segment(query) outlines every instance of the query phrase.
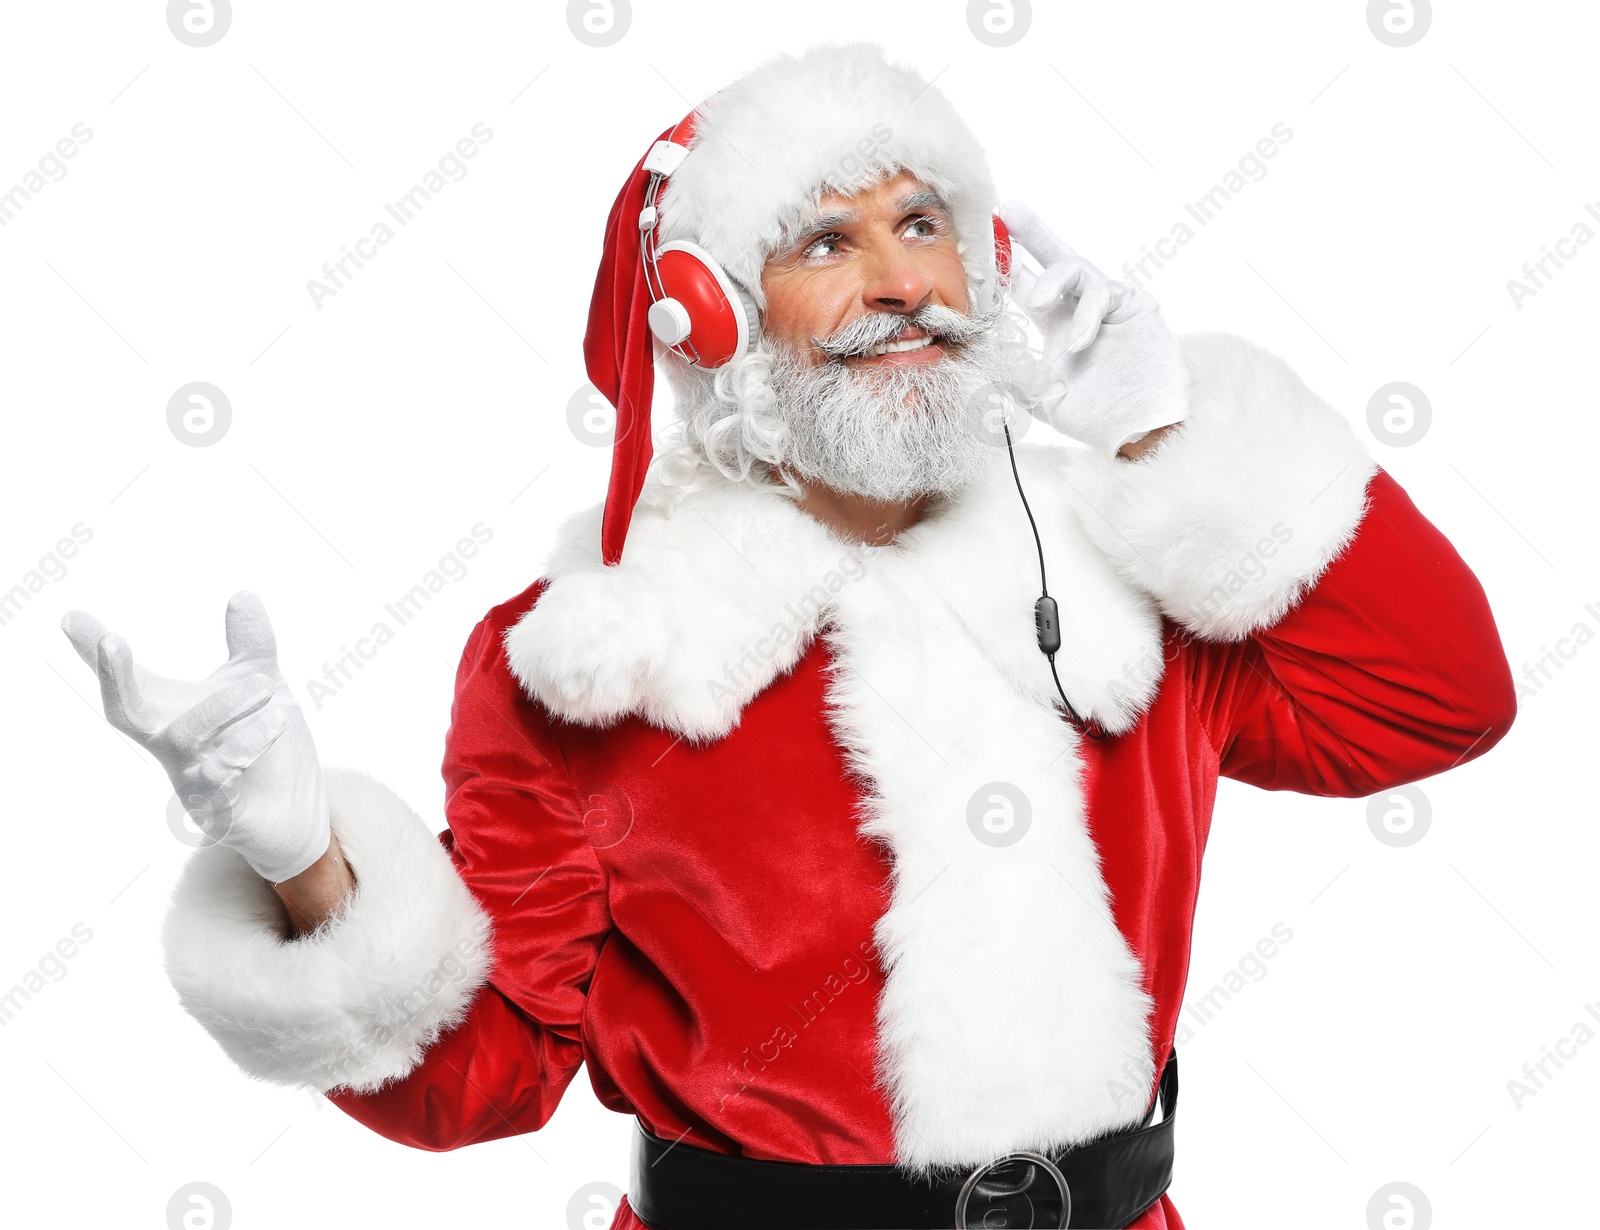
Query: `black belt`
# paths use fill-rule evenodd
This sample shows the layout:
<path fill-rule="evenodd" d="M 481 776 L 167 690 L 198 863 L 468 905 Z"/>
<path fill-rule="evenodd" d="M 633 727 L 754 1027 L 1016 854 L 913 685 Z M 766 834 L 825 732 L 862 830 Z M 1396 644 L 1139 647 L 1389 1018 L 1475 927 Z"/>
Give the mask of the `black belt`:
<path fill-rule="evenodd" d="M 1167 1060 L 1158 1088 L 1163 1120 L 1152 1125 L 1153 1104 L 1140 1125 L 1053 1154 L 1013 1153 L 948 1179 L 918 1181 L 894 1165 L 808 1165 L 731 1156 L 661 1139 L 640 1125 L 634 1149 L 630 1205 L 651 1230 L 925 1230 L 936 1227 L 1064 1227 L 1106 1230 L 1128 1226 L 1159 1199 L 1171 1182 L 1178 1087 L 1176 1051 Z"/>

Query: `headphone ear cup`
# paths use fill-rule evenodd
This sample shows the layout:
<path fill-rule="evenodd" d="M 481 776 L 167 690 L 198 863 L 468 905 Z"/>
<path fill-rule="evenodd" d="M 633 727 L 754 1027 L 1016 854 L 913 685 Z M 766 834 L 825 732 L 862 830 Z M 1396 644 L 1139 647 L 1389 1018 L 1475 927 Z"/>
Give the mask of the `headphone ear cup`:
<path fill-rule="evenodd" d="M 692 242 L 679 240 L 662 245 L 652 258 L 660 294 L 651 307 L 651 327 L 656 336 L 691 364 L 708 369 L 720 367 L 746 352 L 751 335 L 751 322 L 757 318 L 753 303 L 709 253 Z"/>

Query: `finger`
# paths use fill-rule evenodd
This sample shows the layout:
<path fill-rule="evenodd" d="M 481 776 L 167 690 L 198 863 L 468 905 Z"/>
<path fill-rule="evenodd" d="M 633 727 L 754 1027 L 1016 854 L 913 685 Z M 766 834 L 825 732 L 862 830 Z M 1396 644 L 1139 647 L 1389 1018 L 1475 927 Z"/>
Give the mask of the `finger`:
<path fill-rule="evenodd" d="M 97 664 L 106 719 L 116 728 L 141 741 L 149 739 L 158 727 L 158 718 L 146 699 L 138 683 L 130 646 L 114 633 L 107 633 L 98 643 Z"/>
<path fill-rule="evenodd" d="M 1111 285 L 1104 279 L 1093 279 L 1083 292 L 1075 322 L 1076 327 L 1065 346 L 1065 353 L 1076 353 L 1089 345 L 1098 333 L 1112 295 Z"/>
<path fill-rule="evenodd" d="M 176 749 L 192 750 L 201 748 L 218 736 L 225 728 L 260 709 L 269 702 L 276 684 L 270 676 L 257 673 L 226 685 L 199 702 L 173 720 L 165 732 L 166 741 Z"/>
<path fill-rule="evenodd" d="M 1073 256 L 1046 269 L 1035 284 L 1034 295 L 1030 305 L 1036 310 L 1045 310 L 1057 303 L 1063 295 L 1080 296 L 1094 275 L 1093 267 Z"/>
<path fill-rule="evenodd" d="M 1043 266 L 1048 266 L 1071 254 L 1070 250 L 1043 222 L 1028 206 L 1016 201 L 1008 201 L 1000 206 L 998 212 L 1014 240 L 1021 243 L 1024 249 Z"/>
<path fill-rule="evenodd" d="M 108 631 L 97 619 L 85 612 L 72 610 L 65 615 L 60 626 L 80 658 L 92 669 L 98 669 L 98 644 Z"/>
<path fill-rule="evenodd" d="M 276 640 L 266 610 L 260 599 L 250 591 L 241 591 L 231 598 L 226 611 L 225 627 L 230 659 L 276 664 Z"/>
<path fill-rule="evenodd" d="M 1034 306 L 1034 300 L 1037 296 L 1036 288 L 1039 274 L 1017 262 L 1012 265 L 1012 285 L 1011 290 L 1012 300 L 1026 318 L 1042 329 L 1046 326 L 1047 311 L 1042 311 Z"/>
<path fill-rule="evenodd" d="M 219 737 L 214 748 L 206 757 L 207 775 L 215 774 L 218 782 L 225 782 L 233 775 L 250 769 L 290 728 L 290 716 L 282 710 L 274 708 L 251 716 L 227 728 Z"/>
<path fill-rule="evenodd" d="M 1120 322 L 1149 310 L 1146 301 L 1148 297 L 1127 283 L 1114 280 L 1111 284 L 1113 291 L 1113 297 L 1104 318 L 1109 321 Z"/>

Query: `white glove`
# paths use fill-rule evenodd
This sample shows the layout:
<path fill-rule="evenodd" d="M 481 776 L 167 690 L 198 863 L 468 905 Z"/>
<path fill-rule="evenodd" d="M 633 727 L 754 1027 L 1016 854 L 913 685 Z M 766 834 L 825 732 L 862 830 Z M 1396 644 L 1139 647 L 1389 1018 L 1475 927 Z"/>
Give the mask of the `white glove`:
<path fill-rule="evenodd" d="M 1012 266 L 1012 297 L 1041 331 L 1046 356 L 1056 377 L 1040 404 L 1043 417 L 1057 430 L 1110 456 L 1154 429 L 1183 420 L 1187 411 L 1189 378 L 1175 335 L 1167 328 L 1154 297 L 1123 282 L 1111 280 L 1052 233 L 1028 207 L 1010 201 L 998 210 L 1010 233 L 1042 267 L 1037 275 L 1014 259 Z"/>
<path fill-rule="evenodd" d="M 147 749 L 162 764 L 182 804 L 210 840 L 236 849 L 263 878 L 277 884 L 303 871 L 323 855 L 330 843 L 328 807 L 321 768 L 302 710 L 277 666 L 275 637 L 262 602 L 243 591 L 230 600 L 225 618 L 229 659 L 202 682 L 189 682 L 156 675 L 135 664 L 128 644 L 86 613 L 70 611 L 61 625 L 79 655 L 99 673 L 106 720 Z"/>

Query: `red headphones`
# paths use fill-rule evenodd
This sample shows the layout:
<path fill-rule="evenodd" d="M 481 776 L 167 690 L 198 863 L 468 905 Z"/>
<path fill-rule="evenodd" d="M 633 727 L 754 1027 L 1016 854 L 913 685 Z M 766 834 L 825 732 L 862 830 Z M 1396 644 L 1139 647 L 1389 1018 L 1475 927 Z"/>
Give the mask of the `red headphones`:
<path fill-rule="evenodd" d="M 651 301 L 646 319 L 654 336 L 693 366 L 716 369 L 746 354 L 759 329 L 759 315 L 753 298 L 727 274 L 713 256 L 698 245 L 688 241 L 656 242 L 660 216 L 656 202 L 663 184 L 686 158 L 694 117 L 692 113 L 671 130 L 668 138 L 656 141 L 641 165 L 650 176 L 638 222 L 641 235 L 640 249 L 645 280 Z M 993 216 L 996 267 L 1002 277 L 1009 272 L 1011 257 L 1010 234 L 998 215 Z M 677 140 L 679 130 L 688 127 L 683 143 Z"/>

